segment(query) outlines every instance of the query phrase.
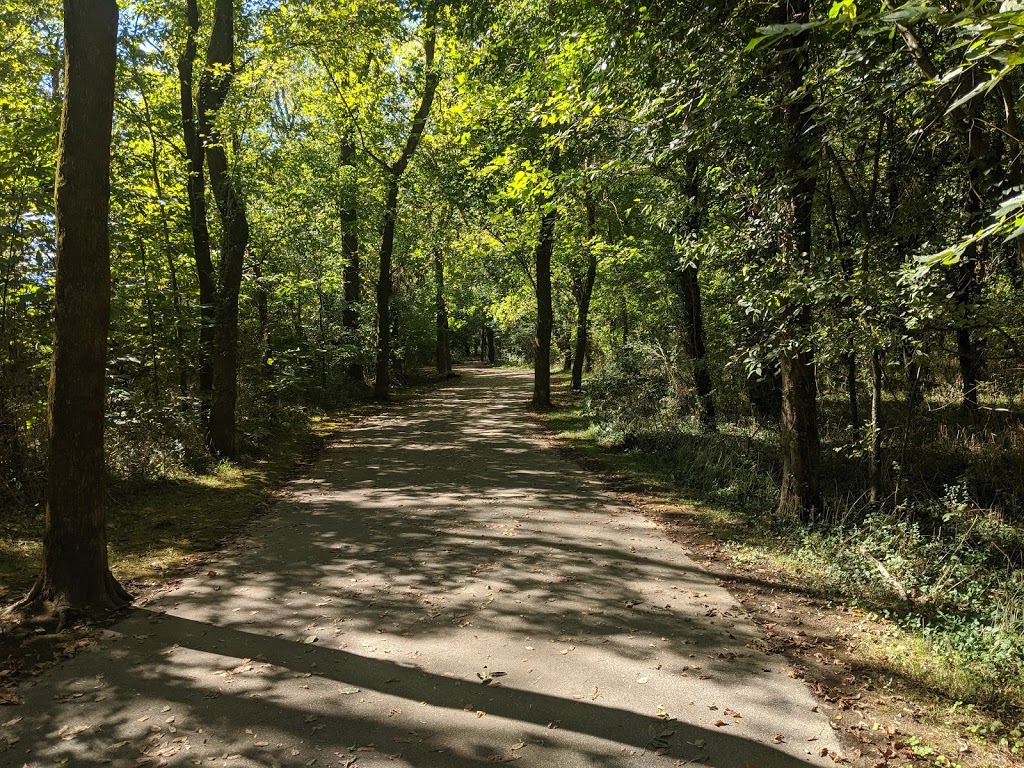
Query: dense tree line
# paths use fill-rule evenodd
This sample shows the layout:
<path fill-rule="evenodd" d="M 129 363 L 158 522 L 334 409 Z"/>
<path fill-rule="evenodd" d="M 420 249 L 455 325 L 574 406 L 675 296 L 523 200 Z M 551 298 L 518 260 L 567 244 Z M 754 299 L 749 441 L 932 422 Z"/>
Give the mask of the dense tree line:
<path fill-rule="evenodd" d="M 551 370 L 560 366 L 624 444 L 653 430 L 692 431 L 709 441 L 755 429 L 778 450 L 776 518 L 808 524 L 834 519 L 834 509 L 896 509 L 960 483 L 976 505 L 1008 519 L 1018 514 L 1019 482 L 977 471 L 978 458 L 1011 466 L 1019 448 L 1024 272 L 1021 202 L 1020 54 L 1024 15 L 1012 2 L 860 9 L 850 0 L 716 3 L 503 0 L 486 8 L 459 2 L 239 3 L 232 0 L 123 0 L 115 42 L 113 0 L 10 1 L 0 11 L 3 124 L 0 128 L 0 470 L 7 514 L 28 514 L 47 481 L 47 567 L 35 593 L 71 610 L 117 604 L 125 598 L 106 569 L 101 465 L 123 475 L 159 476 L 210 459 L 231 459 L 257 446 L 264 426 L 302 406 L 331 407 L 363 392 L 386 401 L 394 378 L 425 364 L 447 376 L 454 358 L 533 364 L 533 408 L 552 406 Z M 925 480 L 920 459 L 950 429 L 965 455 Z M 78 592 L 67 587 L 86 571 L 94 578 Z M 82 59 L 82 46 L 110 53 Z"/>

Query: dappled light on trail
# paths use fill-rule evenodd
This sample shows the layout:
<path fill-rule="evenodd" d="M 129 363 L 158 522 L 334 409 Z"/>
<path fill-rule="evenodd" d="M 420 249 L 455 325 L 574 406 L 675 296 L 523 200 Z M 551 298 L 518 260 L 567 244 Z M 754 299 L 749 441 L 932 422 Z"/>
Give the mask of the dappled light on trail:
<path fill-rule="evenodd" d="M 525 766 L 673 766 L 699 758 L 704 765 L 744 768 L 830 765 L 839 743 L 808 691 L 776 659 L 760 652 L 758 631 L 727 593 L 668 541 L 654 523 L 627 507 L 551 449 L 526 415 L 529 378 L 506 371 L 471 371 L 455 384 L 340 432 L 308 475 L 290 483 L 288 497 L 255 524 L 239 549 L 108 630 L 94 648 L 23 687 L 25 702 L 5 729 L 2 765 L 140 765 L 294 765 L 458 767 L 516 761 Z"/>

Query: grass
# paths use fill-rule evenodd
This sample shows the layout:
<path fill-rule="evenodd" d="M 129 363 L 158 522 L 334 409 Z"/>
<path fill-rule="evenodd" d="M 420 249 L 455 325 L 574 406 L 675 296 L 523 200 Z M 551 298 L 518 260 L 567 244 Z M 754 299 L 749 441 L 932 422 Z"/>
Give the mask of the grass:
<path fill-rule="evenodd" d="M 292 423 L 275 428 L 271 436 L 261 441 L 262 452 L 245 454 L 238 463 L 220 462 L 201 472 L 178 472 L 173 477 L 146 481 L 110 481 L 107 526 L 110 562 L 113 574 L 123 583 L 140 587 L 163 582 L 217 551 L 272 500 L 275 491 L 295 470 L 314 457 L 327 437 L 363 416 L 389 407 L 366 401 L 355 401 L 330 415 L 306 416 Z M 30 510 L 0 512 L 0 604 L 12 602 L 30 587 L 40 566 L 43 520 L 41 503 Z M 438 385 L 433 377 L 415 380 L 393 393 L 393 401 L 402 402 Z"/>
<path fill-rule="evenodd" d="M 273 489 L 305 458 L 310 456 L 328 435 L 344 423 L 343 417 L 316 417 L 282 430 L 268 455 L 244 457 L 238 464 L 217 464 L 208 472 L 149 482 L 111 483 L 107 522 L 111 569 L 117 578 L 128 584 L 157 580 L 211 552 L 249 520 L 271 496 Z M 28 588 L 38 571 L 41 553 L 42 518 L 38 513 L 14 523 L 6 523 L 0 541 L 0 601 L 9 601 Z"/>
<path fill-rule="evenodd" d="M 992 595 L 970 591 L 973 585 L 960 583 L 959 575 L 976 573 L 998 587 L 1005 581 L 1006 564 L 985 572 L 988 563 L 970 560 L 962 544 L 915 538 L 918 528 L 898 513 L 868 520 L 860 530 L 848 520 L 832 520 L 812 531 L 775 519 L 773 503 L 778 493 L 778 449 L 772 434 L 753 432 L 723 423 L 720 434 L 709 436 L 670 427 L 628 436 L 587 412 L 585 399 L 571 394 L 560 377 L 555 390 L 557 408 L 541 417 L 586 467 L 612 477 L 620 489 L 639 494 L 670 524 L 673 516 L 694 520 L 715 551 L 725 555 L 735 572 L 756 573 L 776 594 L 809 595 L 821 606 L 842 606 L 851 618 L 836 618 L 830 627 L 849 647 L 858 683 L 913 703 L 917 732 L 906 756 L 921 765 L 990 767 L 1016 760 L 1011 751 L 1024 754 L 1024 678 L 1019 657 L 1012 648 L 1001 658 L 997 648 L 973 652 L 982 630 L 963 619 Z M 913 594 L 910 602 L 898 598 L 872 563 L 857 552 L 861 540 L 895 555 L 886 561 L 898 575 L 923 573 L 922 590 L 934 585 L 935 593 Z M 826 458 L 825 475 L 844 471 L 835 457 Z M 959 599 L 963 615 L 939 616 Z M 1018 599 L 1006 594 L 1000 598 L 1011 614 Z M 978 538 L 978 527 L 973 520 L 963 536 Z M 905 570 L 899 570 L 901 556 L 908 560 Z M 1016 630 L 1007 625 L 1004 634 L 1011 637 Z M 918 561 L 933 556 L 935 563 Z"/>

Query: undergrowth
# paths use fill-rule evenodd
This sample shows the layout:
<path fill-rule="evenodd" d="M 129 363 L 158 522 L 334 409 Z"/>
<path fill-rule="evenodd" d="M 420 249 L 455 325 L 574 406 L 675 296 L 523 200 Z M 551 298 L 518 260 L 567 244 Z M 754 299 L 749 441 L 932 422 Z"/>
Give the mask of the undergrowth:
<path fill-rule="evenodd" d="M 166 408 L 156 408 L 116 390 L 112 392 L 106 427 L 107 476 L 107 529 L 111 567 L 116 577 L 130 584 L 156 581 L 216 549 L 250 519 L 279 483 L 333 431 L 348 419 L 381 406 L 369 402 L 368 391 L 352 391 L 322 407 L 248 397 L 240 410 L 239 431 L 242 454 L 236 463 L 211 459 L 204 449 L 198 427 L 198 403 L 186 399 Z M 29 587 L 39 568 L 44 517 L 44 478 L 40 477 L 20 489 L 18 496 L 8 495 L 0 509 L 0 605 L 12 600 Z M 395 400 L 403 400 L 437 384 L 436 377 L 415 376 L 393 394 Z"/>
<path fill-rule="evenodd" d="M 822 480 L 826 511 L 809 527 L 775 515 L 781 471 L 777 427 L 757 425 L 749 417 L 720 420 L 718 433 L 704 434 L 673 395 L 670 383 L 658 368 L 645 370 L 627 365 L 610 365 L 587 384 L 585 394 L 549 418 L 552 427 L 571 439 L 576 448 L 648 490 L 701 505 L 706 523 L 718 537 L 755 558 L 769 559 L 791 576 L 811 583 L 820 594 L 863 610 L 892 626 L 900 639 L 900 653 L 876 651 L 885 665 L 948 699 L 995 713 L 1008 749 L 1024 750 L 1019 734 L 1024 702 L 1024 576 L 1019 568 L 1024 550 L 1024 531 L 1017 508 L 1006 501 L 1019 499 L 1024 474 L 1006 475 L 1007 464 L 1022 461 L 1004 450 L 1014 439 L 987 423 L 972 431 L 961 414 L 949 413 L 945 422 L 934 416 L 931 434 L 905 435 L 895 427 L 889 432 L 890 483 L 900 491 L 882 505 L 869 505 L 864 491 L 866 469 L 845 425 L 825 421 Z M 897 404 L 890 404 L 890 423 L 898 425 Z M 898 445 L 909 439 L 919 445 Z"/>

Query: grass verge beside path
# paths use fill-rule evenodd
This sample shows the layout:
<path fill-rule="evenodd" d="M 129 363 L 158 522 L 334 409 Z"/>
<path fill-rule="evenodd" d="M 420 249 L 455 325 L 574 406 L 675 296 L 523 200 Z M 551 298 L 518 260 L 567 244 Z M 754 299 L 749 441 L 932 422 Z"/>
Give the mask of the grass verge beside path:
<path fill-rule="evenodd" d="M 331 436 L 366 417 L 446 383 L 431 377 L 394 391 L 391 405 L 359 400 L 329 415 L 313 416 L 281 430 L 263 455 L 245 456 L 237 464 L 218 463 L 209 472 L 150 482 L 111 483 L 107 514 L 110 562 L 113 573 L 139 602 L 193 572 L 243 532 L 246 525 L 270 506 L 282 484 L 315 460 Z M 76 626 L 57 633 L 28 629 L 0 619 L 0 705 L 16 703 L 17 697 L 9 686 L 20 677 L 68 657 L 90 642 L 90 627 Z M 42 517 L 3 522 L 0 532 L 0 610 L 26 592 L 38 572 L 41 553 Z"/>
<path fill-rule="evenodd" d="M 654 520 L 697 561 L 728 587 L 762 628 L 765 638 L 761 651 L 783 654 L 824 704 L 834 710 L 835 725 L 845 736 L 853 765 L 886 768 L 893 766 L 935 766 L 939 768 L 994 768 L 1024 765 L 1024 717 L 1019 700 L 1006 700 L 984 708 L 955 700 L 958 693 L 971 690 L 971 681 L 932 652 L 925 637 L 848 598 L 851 586 L 832 583 L 832 576 L 807 560 L 806 545 L 781 531 L 775 534 L 732 509 L 685 498 L 668 456 L 659 456 L 655 447 L 624 449 L 603 439 L 592 418 L 584 413 L 581 399 L 570 394 L 564 377 L 557 377 L 554 393 L 556 409 L 538 416 L 561 449 L 586 468 L 604 477 L 625 499 Z"/>

